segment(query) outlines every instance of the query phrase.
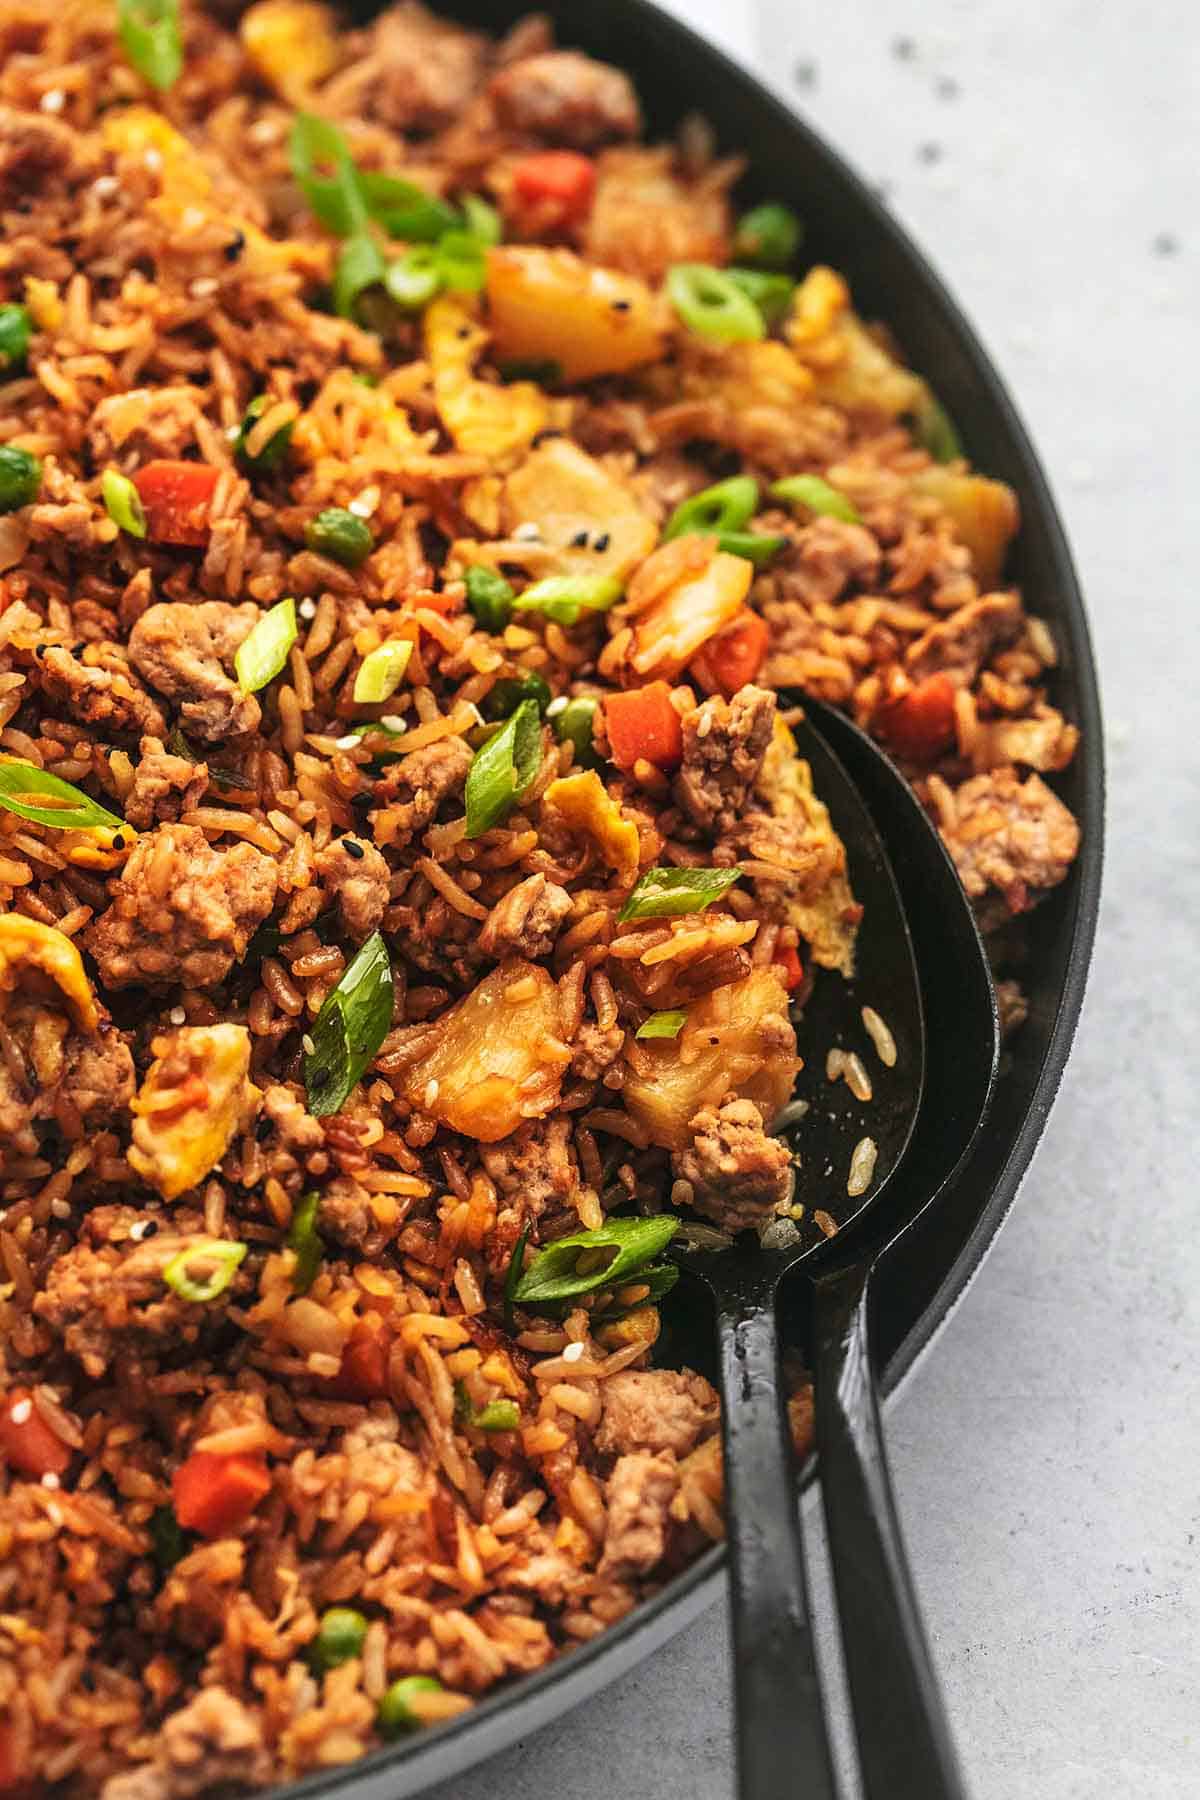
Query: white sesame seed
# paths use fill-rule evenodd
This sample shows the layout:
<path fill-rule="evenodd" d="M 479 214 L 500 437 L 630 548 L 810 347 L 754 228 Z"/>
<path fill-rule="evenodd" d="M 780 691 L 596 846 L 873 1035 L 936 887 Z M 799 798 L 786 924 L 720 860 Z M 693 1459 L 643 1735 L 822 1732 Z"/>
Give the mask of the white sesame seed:
<path fill-rule="evenodd" d="M 583 1359 L 585 1347 L 582 1342 L 572 1342 L 566 1346 L 562 1353 L 562 1360 L 571 1364 Z"/>
<path fill-rule="evenodd" d="M 162 153 L 153 147 L 146 149 L 143 155 L 143 162 L 145 167 L 152 172 L 161 170 L 163 163 Z"/>
<path fill-rule="evenodd" d="M 60 1220 L 65 1220 L 71 1217 L 71 1209 L 67 1200 L 63 1198 L 54 1198 L 50 1204 L 51 1215 Z"/>
<path fill-rule="evenodd" d="M 359 745 L 361 741 L 360 735 L 356 733 L 351 733 L 335 740 L 336 747 L 340 749 L 352 749 Z"/>
<path fill-rule="evenodd" d="M 41 1485 L 45 1488 L 51 1490 L 58 1490 L 60 1487 L 60 1481 L 58 1475 L 48 1471 L 41 1476 Z"/>
<path fill-rule="evenodd" d="M 145 1237 L 149 1228 L 149 1221 L 137 1221 L 130 1229 L 129 1237 L 132 1241 L 140 1243 Z"/>
<path fill-rule="evenodd" d="M 42 97 L 40 103 L 40 110 L 48 114 L 57 114 L 62 112 L 66 102 L 66 94 L 62 89 L 56 88 L 47 91 Z"/>
<path fill-rule="evenodd" d="M 364 490 L 352 500 L 348 504 L 347 510 L 356 517 L 363 519 L 370 518 L 377 508 L 381 497 L 378 486 L 372 485 Z"/>
<path fill-rule="evenodd" d="M 120 185 L 118 178 L 113 175 L 108 174 L 98 177 L 92 185 L 92 192 L 99 199 L 108 199 L 118 192 Z"/>
<path fill-rule="evenodd" d="M 306 1055 L 313 1055 L 315 1052 L 315 1045 L 311 1035 L 305 1034 L 302 1038 L 302 1047 Z"/>
<path fill-rule="evenodd" d="M 568 704 L 567 696 L 558 696 L 551 701 L 547 707 L 545 716 L 549 718 L 555 717 L 565 710 Z"/>
<path fill-rule="evenodd" d="M 440 1089 L 440 1082 L 436 1079 L 430 1079 L 426 1086 L 424 1093 L 424 1105 L 428 1108 L 433 1106 L 437 1099 Z"/>
<path fill-rule="evenodd" d="M 403 732 L 407 730 L 407 722 L 401 715 L 395 714 L 381 716 L 380 723 L 392 730 L 398 732 Z"/>
<path fill-rule="evenodd" d="M 305 598 L 299 603 L 298 610 L 299 616 L 306 621 L 310 621 L 315 618 L 316 610 L 316 602 L 311 598 Z"/>
<path fill-rule="evenodd" d="M 202 299 L 210 297 L 218 291 L 219 283 L 215 277 L 202 277 L 192 281 L 189 288 L 190 295 L 196 299 Z"/>
<path fill-rule="evenodd" d="M 181 1005 L 177 1005 L 170 1010 L 169 1017 L 170 1023 L 176 1026 L 181 1026 L 185 1024 L 187 1016 L 185 1008 Z"/>
<path fill-rule="evenodd" d="M 197 207 L 187 207 L 181 216 L 180 223 L 183 228 L 190 231 L 198 229 L 206 223 L 207 216 L 203 210 Z"/>
<path fill-rule="evenodd" d="M 29 1398 L 17 1402 L 11 1407 L 10 1416 L 12 1422 L 19 1425 L 28 1421 L 32 1413 L 32 1402 Z"/>
<path fill-rule="evenodd" d="M 516 526 L 511 534 L 512 540 L 520 542 L 540 542 L 542 534 L 537 524 L 532 521 L 525 521 Z"/>

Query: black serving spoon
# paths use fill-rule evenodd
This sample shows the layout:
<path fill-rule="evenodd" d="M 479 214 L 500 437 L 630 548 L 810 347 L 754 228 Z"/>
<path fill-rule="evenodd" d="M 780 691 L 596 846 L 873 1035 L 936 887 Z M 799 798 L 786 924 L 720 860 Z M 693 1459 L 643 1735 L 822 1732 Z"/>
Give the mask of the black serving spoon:
<path fill-rule="evenodd" d="M 869 1278 L 880 1255 L 944 1187 L 963 1158 L 986 1110 L 996 1065 L 998 1033 L 993 987 L 973 917 L 943 845 L 905 780 L 876 746 L 839 716 L 806 699 L 808 716 L 794 733 L 848 854 L 852 886 L 865 911 L 854 981 L 820 975 L 803 1015 L 802 1047 L 811 1059 L 796 1089 L 806 1108 L 790 1133 L 800 1161 L 795 1197 L 835 1217 L 840 1230 L 769 1251 L 745 1235 L 724 1251 L 683 1250 L 680 1258 L 713 1295 L 718 1327 L 741 1800 L 777 1800 L 802 1782 L 809 1800 L 835 1800 L 832 1760 L 811 1631 L 784 1392 L 779 1370 L 777 1308 L 783 1278 L 798 1270 L 811 1277 L 818 1455 L 842 1636 L 868 1800 L 957 1800 L 962 1791 L 905 1561 L 882 1445 L 869 1348 Z M 825 1079 L 825 1054 L 829 1048 L 857 1050 L 872 1073 L 873 1099 L 862 1103 Z M 881 1015 L 896 1044 L 895 1066 L 884 1068 L 871 1050 L 861 1014 L 865 1005 Z M 877 1146 L 872 1178 L 860 1196 L 847 1195 L 847 1178 L 854 1147 L 867 1137 Z M 852 772 L 832 753 L 825 736 L 834 739 Z"/>

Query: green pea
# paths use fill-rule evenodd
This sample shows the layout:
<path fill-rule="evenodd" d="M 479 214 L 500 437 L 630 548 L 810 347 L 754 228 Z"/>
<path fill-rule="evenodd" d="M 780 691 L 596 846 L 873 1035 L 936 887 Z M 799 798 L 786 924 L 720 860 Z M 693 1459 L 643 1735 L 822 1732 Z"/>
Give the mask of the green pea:
<path fill-rule="evenodd" d="M 790 208 L 777 203 L 768 203 L 750 210 L 738 221 L 734 242 L 734 256 L 748 263 L 770 269 L 785 269 L 793 263 L 801 243 L 803 230 L 800 220 Z"/>
<path fill-rule="evenodd" d="M 502 632 L 511 618 L 515 595 L 511 584 L 497 571 L 481 564 L 474 564 L 466 570 L 465 579 L 467 603 L 478 622 L 487 631 L 494 634 Z"/>
<path fill-rule="evenodd" d="M 550 719 L 559 742 L 571 741 L 575 748 L 575 762 L 582 766 L 596 766 L 598 760 L 593 747 L 595 717 L 598 703 L 594 697 L 583 696 L 569 699 Z"/>
<path fill-rule="evenodd" d="M 391 1685 L 380 1700 L 377 1712 L 378 1727 L 383 1735 L 390 1738 L 420 1728 L 422 1721 L 412 1708 L 412 1699 L 420 1693 L 442 1692 L 442 1684 L 433 1676 L 413 1675 L 398 1680 Z"/>
<path fill-rule="evenodd" d="M 267 472 L 278 466 L 287 457 L 293 433 L 293 422 L 289 422 L 272 435 L 256 455 L 251 455 L 246 448 L 247 437 L 272 401 L 272 397 L 264 394 L 256 397 L 247 406 L 235 440 L 235 452 L 246 468 L 254 472 Z"/>
<path fill-rule="evenodd" d="M 30 314 L 25 306 L 13 303 L 0 306 L 0 371 L 19 371 L 25 364 L 32 328 Z"/>
<path fill-rule="evenodd" d="M 0 447 L 0 513 L 10 513 L 31 503 L 36 499 L 41 484 L 42 466 L 40 459 L 26 451 L 12 446 Z"/>
<path fill-rule="evenodd" d="M 522 677 L 502 679 L 490 690 L 483 703 L 484 716 L 490 720 L 502 720 L 507 718 L 523 700 L 532 699 L 537 703 L 539 711 L 543 716 L 553 697 L 549 686 L 539 674 L 531 672 Z"/>
<path fill-rule="evenodd" d="M 310 549 L 349 568 L 358 567 L 374 548 L 374 537 L 366 522 L 345 508 L 326 508 L 306 525 L 305 540 Z"/>
<path fill-rule="evenodd" d="M 312 1647 L 313 1660 L 324 1670 L 331 1670 L 358 1656 L 361 1652 L 367 1629 L 367 1620 L 359 1611 L 344 1607 L 335 1607 L 326 1611 L 320 1621 L 319 1630 Z"/>

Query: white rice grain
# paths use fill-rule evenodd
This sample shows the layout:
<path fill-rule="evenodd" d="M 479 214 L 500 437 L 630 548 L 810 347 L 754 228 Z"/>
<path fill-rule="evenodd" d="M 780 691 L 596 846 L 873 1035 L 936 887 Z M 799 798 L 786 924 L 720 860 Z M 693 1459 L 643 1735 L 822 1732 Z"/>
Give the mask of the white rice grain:
<path fill-rule="evenodd" d="M 894 1037 L 886 1023 L 876 1010 L 868 1006 L 864 1006 L 861 1011 L 863 1025 L 871 1039 L 877 1055 L 885 1067 L 891 1068 L 895 1066 L 897 1061 L 897 1049 Z"/>
<path fill-rule="evenodd" d="M 853 1198 L 865 1193 L 874 1175 L 878 1149 L 875 1139 L 867 1137 L 859 1141 L 852 1154 L 847 1185 L 847 1193 Z"/>

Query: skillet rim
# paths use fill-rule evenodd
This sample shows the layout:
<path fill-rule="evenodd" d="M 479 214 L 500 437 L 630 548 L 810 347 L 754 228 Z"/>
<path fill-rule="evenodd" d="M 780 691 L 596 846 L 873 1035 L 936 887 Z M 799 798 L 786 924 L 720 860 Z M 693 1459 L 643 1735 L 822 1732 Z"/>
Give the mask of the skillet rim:
<path fill-rule="evenodd" d="M 865 229 L 905 270 L 906 291 L 928 305 L 946 347 L 958 360 L 952 409 L 961 422 L 979 413 L 1002 456 L 1005 477 L 1020 482 L 1023 518 L 1020 544 L 1040 533 L 1043 586 L 1054 594 L 1053 622 L 1070 655 L 1058 685 L 1082 736 L 1071 774 L 1072 806 L 1084 829 L 1081 849 L 1067 881 L 1042 908 L 1057 942 L 1068 944 L 1040 1062 L 1029 1072 L 1029 1096 L 999 1166 L 970 1208 L 969 1229 L 945 1222 L 956 1199 L 978 1181 L 992 1127 L 985 1127 L 955 1185 L 880 1258 L 877 1283 L 885 1287 L 897 1252 L 940 1234 L 941 1275 L 890 1348 L 879 1383 L 887 1398 L 904 1382 L 963 1298 L 1014 1201 L 1059 1089 L 1080 1016 L 1097 922 L 1103 857 L 1105 775 L 1101 712 L 1091 635 L 1073 560 L 1047 478 L 1012 398 L 971 323 L 924 253 L 838 151 L 744 66 L 651 0 L 601 0 L 581 9 L 570 0 L 539 0 L 568 41 L 630 67 L 621 43 L 631 35 L 646 54 L 677 48 L 684 67 L 703 65 L 704 81 L 724 88 L 745 122 L 741 140 L 750 147 L 758 119 L 793 139 L 809 169 L 857 214 Z M 483 1698 L 460 1718 L 407 1742 L 387 1746 L 333 1770 L 316 1772 L 270 1791 L 277 1800 L 312 1800 L 355 1792 L 355 1800 L 398 1800 L 478 1764 L 564 1713 L 664 1644 L 717 1598 L 723 1578 L 724 1551 L 716 1545 L 601 1636 Z M 497 30 L 529 9 L 534 0 L 430 0 L 434 11 Z M 382 10 L 386 0 L 349 0 L 348 10 L 362 20 Z M 803 1490 L 812 1484 L 816 1462 L 811 1457 L 802 1474 Z"/>

